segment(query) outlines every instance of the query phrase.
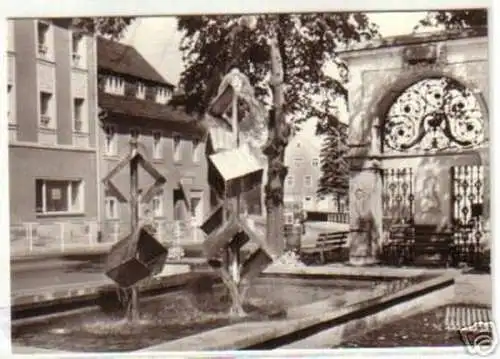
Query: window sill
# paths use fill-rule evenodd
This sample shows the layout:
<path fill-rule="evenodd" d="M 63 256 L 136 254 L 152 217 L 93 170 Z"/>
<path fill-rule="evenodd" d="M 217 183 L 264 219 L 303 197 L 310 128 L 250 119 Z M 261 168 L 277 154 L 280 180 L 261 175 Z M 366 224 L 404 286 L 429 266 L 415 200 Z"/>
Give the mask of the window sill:
<path fill-rule="evenodd" d="M 108 160 L 118 160 L 119 158 L 118 154 L 103 154 L 103 157 Z"/>
<path fill-rule="evenodd" d="M 72 69 L 75 70 L 86 71 L 87 69 L 87 68 L 86 64 L 80 64 L 72 63 Z"/>
<path fill-rule="evenodd" d="M 36 217 L 39 218 L 43 218 L 58 217 L 62 216 L 67 217 L 81 217 L 86 215 L 84 214 L 86 213 L 78 211 L 80 212 L 54 212 L 40 213 L 36 213 Z"/>
<path fill-rule="evenodd" d="M 55 134 L 57 132 L 57 128 L 51 127 L 46 127 L 42 125 L 39 125 L 38 128 L 38 132 L 41 133 L 48 133 Z"/>
<path fill-rule="evenodd" d="M 162 163 L 164 162 L 164 158 L 152 158 L 152 162 L 157 163 Z"/>
<path fill-rule="evenodd" d="M 44 63 L 55 65 L 55 60 L 53 55 L 52 54 L 48 55 L 41 54 L 37 52 L 37 59 L 42 62 L 46 62 Z"/>

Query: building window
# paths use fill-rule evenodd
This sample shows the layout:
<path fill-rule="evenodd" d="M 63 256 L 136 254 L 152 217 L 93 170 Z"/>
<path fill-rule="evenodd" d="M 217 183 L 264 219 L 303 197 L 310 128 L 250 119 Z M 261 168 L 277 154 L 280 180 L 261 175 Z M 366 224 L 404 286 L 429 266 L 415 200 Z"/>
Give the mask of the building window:
<path fill-rule="evenodd" d="M 294 180 L 293 176 L 287 176 L 286 179 L 286 185 L 289 186 L 293 186 L 294 184 Z"/>
<path fill-rule="evenodd" d="M 105 206 L 106 218 L 111 220 L 115 220 L 119 218 L 119 210 L 118 212 L 119 207 L 118 200 L 114 197 L 109 197 L 105 198 Z"/>
<path fill-rule="evenodd" d="M 84 122 L 84 99 L 80 98 L 75 98 L 73 101 L 73 111 L 74 131 L 77 132 L 84 132 L 85 130 L 83 120 Z"/>
<path fill-rule="evenodd" d="M 72 40 L 72 62 L 74 66 L 83 66 L 85 57 L 84 44 L 83 34 L 78 32 L 73 32 L 71 42 Z"/>
<path fill-rule="evenodd" d="M 13 85 L 8 83 L 7 88 L 8 99 L 7 104 L 7 111 L 8 123 L 10 124 L 14 124 L 15 122 L 15 117 L 12 113 L 13 107 L 14 109 L 13 102 L 14 97 L 13 90 Z"/>
<path fill-rule="evenodd" d="M 183 220 L 185 219 L 184 210 L 185 209 L 184 202 L 184 195 L 182 190 L 178 189 L 173 189 L 173 193 L 174 212 L 173 217 L 174 221 Z"/>
<path fill-rule="evenodd" d="M 80 180 L 73 181 L 61 180 L 47 180 L 37 179 L 35 184 L 36 190 L 36 213 L 40 214 L 61 213 L 79 213 L 83 212 L 83 182 Z"/>
<path fill-rule="evenodd" d="M 105 134 L 105 155 L 110 156 L 115 156 L 117 153 L 117 145 L 116 130 L 114 126 L 110 125 L 106 125 L 104 128 Z"/>
<path fill-rule="evenodd" d="M 312 176 L 310 175 L 305 175 L 304 178 L 304 183 L 305 187 L 311 187 L 312 185 Z"/>
<path fill-rule="evenodd" d="M 182 177 L 180 181 L 182 183 L 180 184 L 187 185 L 192 185 L 194 182 L 194 178 L 189 176 L 185 177 Z"/>
<path fill-rule="evenodd" d="M 317 158 L 313 158 L 312 161 L 312 166 L 314 167 L 318 167 L 319 165 L 319 159 Z"/>
<path fill-rule="evenodd" d="M 302 157 L 298 157 L 294 158 L 294 166 L 296 167 L 300 167 L 302 164 L 304 160 Z"/>
<path fill-rule="evenodd" d="M 139 141 L 140 133 L 140 129 L 136 128 L 131 128 L 130 131 L 130 140 L 138 142 Z"/>
<path fill-rule="evenodd" d="M 50 29 L 50 25 L 47 23 L 40 21 L 38 21 L 37 25 L 38 47 L 38 55 L 44 58 L 48 58 L 50 56 L 49 37 Z"/>
<path fill-rule="evenodd" d="M 197 139 L 196 139 L 192 141 L 193 147 L 193 162 L 199 162 L 201 157 L 200 154 L 201 150 L 200 141 Z"/>
<path fill-rule="evenodd" d="M 182 145 L 181 137 L 178 135 L 174 135 L 173 138 L 173 151 L 174 161 L 177 162 L 181 160 L 181 143 Z"/>
<path fill-rule="evenodd" d="M 124 79 L 116 76 L 108 76 L 106 79 L 104 92 L 116 95 L 122 95 L 122 97 L 125 93 L 125 83 Z"/>
<path fill-rule="evenodd" d="M 140 82 L 137 84 L 137 88 L 136 97 L 139 99 L 145 99 L 146 88 L 144 84 Z"/>
<path fill-rule="evenodd" d="M 165 104 L 169 101 L 171 96 L 171 92 L 169 89 L 162 87 L 161 87 L 157 89 L 156 98 L 156 102 L 161 104 Z"/>
<path fill-rule="evenodd" d="M 152 210 L 154 217 L 163 217 L 163 191 L 161 191 L 153 197 L 152 202 Z"/>
<path fill-rule="evenodd" d="M 160 159 L 163 157 L 162 134 L 160 131 L 154 131 L 153 134 L 153 158 L 156 159 Z"/>
<path fill-rule="evenodd" d="M 201 203 L 201 198 L 197 197 L 191 197 L 190 200 L 190 205 L 191 217 L 194 218 L 198 218 L 199 213 L 200 209 L 199 207 Z"/>
<path fill-rule="evenodd" d="M 41 127 L 47 128 L 51 128 L 55 127 L 55 122 L 53 118 L 53 94 L 46 92 L 40 92 L 40 123 Z"/>

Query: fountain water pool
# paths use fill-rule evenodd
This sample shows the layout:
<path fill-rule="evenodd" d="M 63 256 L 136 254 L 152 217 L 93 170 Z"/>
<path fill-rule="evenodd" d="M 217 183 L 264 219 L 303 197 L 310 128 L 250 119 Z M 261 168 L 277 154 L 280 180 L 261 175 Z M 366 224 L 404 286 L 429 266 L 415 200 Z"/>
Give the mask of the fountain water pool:
<path fill-rule="evenodd" d="M 333 307 L 343 307 L 349 298 L 369 296 L 376 289 L 386 287 L 395 281 L 353 280 L 333 278 L 318 279 L 314 278 L 282 277 L 265 276 L 256 280 L 247 292 L 245 309 L 249 315 L 244 318 L 233 318 L 228 315 L 228 310 L 231 304 L 227 290 L 223 284 L 214 280 L 211 275 L 202 275 L 181 289 L 144 300 L 141 306 L 143 313 L 139 322 L 133 325 L 123 320 L 123 315 L 117 311 L 108 311 L 98 310 L 94 312 L 61 318 L 56 317 L 42 323 L 17 326 L 13 325 L 12 342 L 17 345 L 80 352 L 133 351 L 243 321 L 263 321 L 284 319 L 288 309 L 332 298 Z"/>

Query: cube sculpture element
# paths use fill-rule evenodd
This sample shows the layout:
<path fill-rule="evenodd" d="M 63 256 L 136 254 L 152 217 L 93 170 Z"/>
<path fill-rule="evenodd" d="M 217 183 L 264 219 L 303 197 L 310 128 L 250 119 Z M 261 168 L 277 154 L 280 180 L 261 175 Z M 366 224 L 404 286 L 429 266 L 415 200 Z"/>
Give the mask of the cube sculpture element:
<path fill-rule="evenodd" d="M 215 167 L 216 172 L 209 178 L 210 186 L 217 190 L 222 189 L 226 198 L 230 197 L 234 197 L 249 191 L 262 184 L 262 180 L 264 169 L 263 165 L 259 161 L 247 148 L 238 148 L 213 154 L 209 156 L 210 163 Z"/>
<path fill-rule="evenodd" d="M 146 278 L 157 274 L 161 272 L 164 266 L 167 256 L 168 251 L 152 234 L 141 226 L 138 230 L 130 234 L 112 246 L 108 255 L 105 270 L 106 275 L 115 282 L 122 288 L 127 288 Z"/>

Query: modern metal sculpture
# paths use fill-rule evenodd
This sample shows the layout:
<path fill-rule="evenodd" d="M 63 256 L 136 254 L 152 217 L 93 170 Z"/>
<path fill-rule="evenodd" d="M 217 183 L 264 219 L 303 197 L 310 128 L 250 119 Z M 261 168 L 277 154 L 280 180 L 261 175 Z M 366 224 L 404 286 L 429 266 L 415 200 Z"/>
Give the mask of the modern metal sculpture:
<path fill-rule="evenodd" d="M 273 248 L 266 239 L 264 233 L 259 233 L 246 216 L 242 215 L 241 196 L 246 192 L 261 186 L 264 170 L 264 166 L 250 149 L 240 144 L 240 120 L 238 116 L 238 102 L 243 91 L 247 91 L 244 97 L 249 98 L 248 91 L 251 87 L 247 77 L 234 68 L 223 80 L 217 96 L 212 102 L 208 112 L 215 120 L 208 132 L 213 152 L 208 155 L 209 179 L 209 184 L 218 197 L 219 203 L 200 228 L 208 235 L 204 243 L 206 256 L 210 265 L 220 272 L 222 279 L 228 288 L 233 301 L 231 311 L 233 315 L 240 316 L 245 314 L 242 305 L 242 300 L 250 280 L 261 273 L 271 262 L 281 254 L 281 247 Z M 242 249 L 249 241 L 257 245 L 257 249 L 244 258 Z M 231 106 L 232 117 L 230 121 L 224 116 Z"/>
<path fill-rule="evenodd" d="M 131 228 L 130 233 L 112 246 L 109 252 L 105 266 L 105 274 L 117 284 L 121 292 L 125 294 L 126 314 L 127 321 L 135 321 L 139 319 L 138 300 L 138 284 L 143 280 L 157 274 L 162 271 L 167 255 L 167 249 L 160 243 L 146 226 L 142 226 L 139 222 L 139 211 L 140 197 L 138 172 L 140 164 L 156 181 L 142 197 L 142 202 L 148 202 L 157 190 L 165 184 L 166 178 L 157 171 L 154 167 L 138 150 L 138 142 L 132 139 L 129 153 L 108 174 L 103 180 L 105 186 L 112 184 L 111 179 L 129 164 L 130 170 L 130 194 Z"/>

